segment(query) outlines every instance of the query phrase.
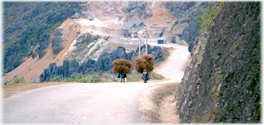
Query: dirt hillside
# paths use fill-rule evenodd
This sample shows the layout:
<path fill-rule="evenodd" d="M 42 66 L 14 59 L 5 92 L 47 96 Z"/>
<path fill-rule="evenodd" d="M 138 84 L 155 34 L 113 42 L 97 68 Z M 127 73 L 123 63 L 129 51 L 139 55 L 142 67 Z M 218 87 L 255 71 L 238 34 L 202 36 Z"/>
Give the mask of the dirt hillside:
<path fill-rule="evenodd" d="M 8 81 L 12 82 L 15 77 L 19 77 L 23 76 L 27 82 L 38 82 L 39 77 L 45 68 L 48 68 L 49 64 L 56 62 L 57 65 L 62 65 L 64 60 L 71 52 L 74 48 L 75 40 L 83 33 L 87 33 L 87 32 L 104 36 L 118 35 L 118 31 L 121 27 L 117 28 L 110 25 L 119 25 L 123 21 L 119 21 L 117 17 L 113 16 L 105 15 L 105 12 L 108 12 L 109 9 L 105 8 L 101 11 L 97 11 L 101 9 L 101 2 L 88 2 L 83 4 L 84 5 L 90 3 L 91 7 L 92 13 L 95 18 L 93 21 L 88 21 L 90 20 L 80 18 L 78 19 L 68 19 L 57 28 L 63 29 L 63 35 L 61 36 L 63 41 L 61 44 L 63 45 L 64 49 L 56 55 L 53 54 L 52 46 L 52 42 L 50 39 L 50 44 L 45 51 L 46 53 L 43 58 L 40 59 L 38 56 L 34 59 L 32 57 L 23 59 L 26 61 L 12 71 L 8 73 L 4 76 L 3 81 Z M 144 22 L 148 26 L 146 27 L 153 26 L 157 22 L 159 27 L 166 27 L 170 24 L 165 22 L 168 21 L 172 22 L 176 20 L 164 7 L 163 2 L 153 2 L 152 6 L 153 12 L 153 16 Z M 122 7 L 126 6 L 128 4 L 125 2 L 117 2 L 115 3 L 121 6 L 115 8 L 121 12 Z M 51 40 L 54 36 L 54 34 L 51 34 Z"/>

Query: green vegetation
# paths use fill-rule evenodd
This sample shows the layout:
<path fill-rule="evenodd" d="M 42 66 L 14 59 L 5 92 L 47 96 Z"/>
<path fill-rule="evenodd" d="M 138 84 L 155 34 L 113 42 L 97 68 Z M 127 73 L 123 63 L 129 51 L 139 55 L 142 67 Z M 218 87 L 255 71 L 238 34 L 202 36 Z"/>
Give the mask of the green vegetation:
<path fill-rule="evenodd" d="M 180 22 L 178 20 L 173 23 L 176 25 Z"/>
<path fill-rule="evenodd" d="M 170 54 L 170 52 L 168 51 L 164 52 L 163 53 L 164 59 L 163 60 L 158 62 L 154 64 L 154 67 L 158 66 L 164 62 L 166 61 Z M 172 50 L 172 48 L 171 48 L 167 50 Z"/>
<path fill-rule="evenodd" d="M 75 46 L 79 49 L 74 49 L 70 55 L 69 55 L 64 59 L 66 59 L 70 61 L 74 59 L 77 59 L 75 60 L 80 61 L 84 59 L 85 57 L 86 56 L 82 54 L 85 53 L 86 53 L 93 47 L 100 37 L 101 36 L 96 35 L 98 36 L 93 36 L 90 34 L 84 34 L 86 35 L 82 35 L 78 38 L 84 39 L 80 42 L 75 44 L 77 45 Z M 100 49 L 100 45 L 98 46 L 97 47 L 97 48 L 93 50 L 91 55 L 95 53 L 96 51 Z M 90 45 L 90 46 L 87 45 L 91 44 Z"/>
<path fill-rule="evenodd" d="M 44 38 L 53 33 L 55 28 L 59 27 L 64 21 L 75 13 L 75 11 L 70 11 L 69 10 L 70 2 L 64 2 L 60 3 L 56 2 L 5 2 L 3 7 L 5 11 L 3 15 L 4 25 L 3 29 L 4 33 L 4 52 L 6 52 L 7 48 L 10 47 L 24 37 L 31 42 L 31 46 L 36 47 L 37 45 L 41 45 L 37 49 L 39 50 L 44 49 L 39 40 L 39 37 Z M 13 68 L 11 68 L 15 61 L 17 61 L 18 57 L 25 57 L 26 54 L 27 42 L 22 42 L 21 46 L 23 47 L 18 50 L 18 54 L 14 56 L 9 56 L 13 62 L 9 63 L 5 63 L 4 66 L 5 67 L 4 71 L 9 71 Z M 50 12 L 57 13 L 52 15 Z M 72 14 L 69 16 L 69 11 Z M 73 8 L 70 6 L 70 10 Z M 21 56 L 20 55 L 25 55 Z"/>
<path fill-rule="evenodd" d="M 3 85 L 11 84 L 10 83 L 10 81 L 3 81 Z"/>
<path fill-rule="evenodd" d="M 25 83 L 24 76 L 20 76 L 22 77 L 16 77 L 14 81 L 13 80 L 13 84 L 21 83 Z"/>
<path fill-rule="evenodd" d="M 221 67 L 219 67 L 215 69 L 216 71 L 216 73 L 221 80 L 224 81 L 224 77 Z"/>
<path fill-rule="evenodd" d="M 215 6 L 211 6 L 211 3 L 209 3 L 209 7 L 204 10 L 203 10 L 205 15 L 203 16 L 198 15 L 196 18 L 198 19 L 197 25 L 198 24 L 202 30 L 203 33 L 208 26 L 209 26 L 213 19 L 218 13 L 222 6 L 222 4 L 216 3 L 216 5 Z"/>
<path fill-rule="evenodd" d="M 106 78 L 112 75 L 112 74 L 106 72 L 101 76 L 104 78 Z"/>
<path fill-rule="evenodd" d="M 48 25 L 50 28 L 48 32 L 50 34 L 58 27 L 64 22 L 62 21 L 58 22 L 56 24 L 52 23 L 49 25 Z"/>
<path fill-rule="evenodd" d="M 231 47 L 233 49 L 239 49 L 239 44 L 237 44 Z"/>
<path fill-rule="evenodd" d="M 93 43 L 92 45 L 88 47 L 88 51 L 89 50 L 96 44 Z"/>
<path fill-rule="evenodd" d="M 62 82 L 64 80 L 59 76 L 55 76 L 52 78 L 50 78 L 50 81 L 53 82 Z"/>
<path fill-rule="evenodd" d="M 25 43 L 19 51 L 17 55 L 18 56 L 22 54 L 25 54 L 26 53 L 25 48 L 26 50 L 26 45 Z"/>
<path fill-rule="evenodd" d="M 63 79 L 59 76 L 54 76 L 56 77 L 50 78 L 51 83 L 52 82 L 74 82 L 89 83 L 94 83 L 98 82 L 100 78 L 99 76 L 95 74 L 87 75 L 82 75 L 80 72 L 80 74 L 75 77 L 76 78 L 68 78 L 70 77 Z"/>
<path fill-rule="evenodd" d="M 100 45 L 98 43 L 97 46 L 92 52 L 91 55 L 95 53 L 96 53 L 96 50 L 97 52 L 100 48 Z"/>
<path fill-rule="evenodd" d="M 127 82 L 134 82 L 142 80 L 141 79 L 142 74 L 139 73 L 134 70 L 133 70 L 131 75 L 127 75 Z M 157 74 L 153 72 L 151 72 L 150 71 L 149 76 L 151 79 L 149 80 L 161 80 L 165 78 L 161 75 Z"/>
<path fill-rule="evenodd" d="M 66 59 L 70 61 L 71 61 L 76 58 L 78 54 L 78 51 L 79 50 L 75 49 L 71 52 L 71 54 L 64 58 Z"/>
<path fill-rule="evenodd" d="M 15 42 L 19 41 L 21 38 L 16 38 L 16 39 L 6 43 L 4 43 L 4 51 L 6 51 L 8 47 L 12 46 Z"/>
<path fill-rule="evenodd" d="M 86 55 L 82 55 L 81 57 L 77 59 L 78 63 L 80 61 L 82 61 L 82 60 L 85 56 Z"/>
<path fill-rule="evenodd" d="M 48 2 L 13 2 L 11 5 L 9 2 L 9 6 L 4 6 L 4 11 L 5 9 L 3 16 L 5 24 L 4 31 L 15 27 L 15 30 L 12 31 L 12 34 L 5 36 L 8 41 L 4 41 L 5 46 L 5 50 L 17 41 L 26 33 L 28 39 L 32 42 L 38 42 L 39 28 L 42 27 L 46 23 L 48 27 L 47 28 L 49 35 L 53 32 L 55 28 L 59 27 L 67 18 L 66 17 L 67 14 L 65 10 L 68 9 L 69 3 L 69 2 L 60 3 Z M 58 15 L 49 16 L 49 12 L 54 12 L 58 14 Z M 40 11 L 39 12 L 36 16 L 33 12 L 36 10 Z M 55 7 L 59 4 L 61 4 L 60 5 L 59 9 Z M 59 14 L 60 15 L 62 19 L 57 19 Z M 32 26 L 36 27 L 32 29 L 27 28 Z M 25 11 L 25 8 L 27 8 L 27 11 Z M 35 16 L 32 19 L 31 16 Z M 46 20 L 46 21 L 44 24 L 44 20 Z"/>
<path fill-rule="evenodd" d="M 90 83 L 108 82 L 116 81 L 115 82 L 119 81 L 119 78 L 115 77 L 118 75 L 105 72 L 101 75 L 95 74 L 85 75 L 81 74 L 81 73 L 74 78 L 69 78 L 69 77 L 64 79 L 59 76 L 55 76 L 51 78 L 50 79 L 51 82 L 73 82 Z M 135 71 L 134 70 L 130 76 L 128 73 L 127 78 L 127 82 L 136 82 L 142 80 L 140 79 L 142 74 L 138 73 Z M 164 79 L 164 77 L 158 74 L 156 74 L 153 72 L 152 72 L 149 74 L 151 79 L 149 80 L 159 80 Z M 112 75 L 113 79 L 108 77 L 111 77 Z"/>

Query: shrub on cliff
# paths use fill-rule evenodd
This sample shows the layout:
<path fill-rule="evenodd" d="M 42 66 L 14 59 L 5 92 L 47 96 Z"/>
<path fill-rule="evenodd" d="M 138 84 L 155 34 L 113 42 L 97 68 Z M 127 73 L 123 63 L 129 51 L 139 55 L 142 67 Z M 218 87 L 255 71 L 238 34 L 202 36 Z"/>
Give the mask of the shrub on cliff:
<path fill-rule="evenodd" d="M 205 15 L 203 16 L 198 15 L 196 18 L 198 19 L 198 22 L 197 23 L 203 31 L 204 32 L 206 28 L 207 27 L 209 26 L 213 19 L 218 13 L 221 8 L 222 8 L 222 4 L 221 3 L 217 3 L 217 1 L 213 7 L 211 4 L 212 3 L 209 3 L 209 7 L 204 10 L 203 10 Z"/>

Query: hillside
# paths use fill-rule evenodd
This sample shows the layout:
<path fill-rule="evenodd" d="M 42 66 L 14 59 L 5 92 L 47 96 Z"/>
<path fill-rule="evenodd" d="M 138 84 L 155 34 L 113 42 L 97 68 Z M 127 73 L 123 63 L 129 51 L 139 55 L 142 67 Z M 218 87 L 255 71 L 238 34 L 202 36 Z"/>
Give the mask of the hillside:
<path fill-rule="evenodd" d="M 8 73 L 17 67 L 26 60 L 23 59 L 27 57 L 32 57 L 33 59 L 38 56 L 41 60 L 45 54 L 45 49 L 49 46 L 50 42 L 51 33 L 67 19 L 79 11 L 80 7 L 77 2 L 53 2 L 55 3 L 47 2 L 4 2 L 4 53 L 4 73 Z"/>
<path fill-rule="evenodd" d="M 75 59 L 79 64 L 85 63 L 90 59 L 97 60 L 104 51 L 110 53 L 115 50 L 117 46 L 113 48 L 109 45 L 115 44 L 126 47 L 126 52 L 136 51 L 138 43 L 137 39 L 123 38 L 122 27 L 128 21 L 142 21 L 148 28 L 148 32 L 150 35 L 150 41 L 156 42 L 156 40 L 160 38 L 160 34 L 164 34 L 162 39 L 171 38 L 173 32 L 179 28 L 184 28 L 190 24 L 190 20 L 197 20 L 189 15 L 194 15 L 199 12 L 194 12 L 195 8 L 209 5 L 205 2 L 148 2 L 99 2 L 95 1 L 93 2 L 28 2 L 24 4 L 23 2 L 4 2 L 4 51 L 4 81 L 12 82 L 16 78 L 24 76 L 25 80 L 29 82 L 39 81 L 40 74 L 52 63 L 56 63 L 58 66 L 62 66 L 65 59 L 71 61 Z M 144 30 L 139 30 L 139 36 L 143 38 L 144 34 Z M 187 33 L 191 30 L 187 30 L 185 36 L 191 35 L 196 36 L 192 33 Z M 187 15 L 180 15 L 176 13 L 183 12 Z M 89 39 L 95 37 L 97 39 Z M 188 44 L 190 41 L 186 39 Z"/>
<path fill-rule="evenodd" d="M 204 32 L 201 32 L 198 41 L 194 43 L 194 47 L 191 52 L 191 60 L 186 69 L 181 83 L 178 90 L 177 101 L 176 105 L 179 112 L 181 123 L 261 123 L 261 91 L 260 70 L 261 54 L 260 50 L 261 46 L 260 25 L 261 16 L 260 12 L 261 6 L 260 2 L 229 2 L 223 4 L 223 7 Z"/>

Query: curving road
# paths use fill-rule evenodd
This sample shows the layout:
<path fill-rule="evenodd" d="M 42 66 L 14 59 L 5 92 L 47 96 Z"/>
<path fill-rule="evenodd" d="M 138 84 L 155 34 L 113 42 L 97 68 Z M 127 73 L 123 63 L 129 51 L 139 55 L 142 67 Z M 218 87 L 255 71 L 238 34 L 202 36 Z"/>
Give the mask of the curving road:
<path fill-rule="evenodd" d="M 138 110 L 138 99 L 143 91 L 148 87 L 159 84 L 163 84 L 180 81 L 184 73 L 182 69 L 186 62 L 189 55 L 189 53 L 186 46 L 182 46 L 173 44 L 160 45 L 163 46 L 171 46 L 176 48 L 169 57 L 167 62 L 165 62 L 163 68 L 156 69 L 156 72 L 158 72 L 170 80 L 161 82 L 149 83 L 99 83 L 96 84 L 92 83 L 78 83 L 68 84 L 49 86 L 21 92 L 3 100 L 3 122 L 6 123 L 142 123 L 139 119 L 141 114 Z M 155 45 L 155 43 L 148 43 L 151 45 Z"/>

